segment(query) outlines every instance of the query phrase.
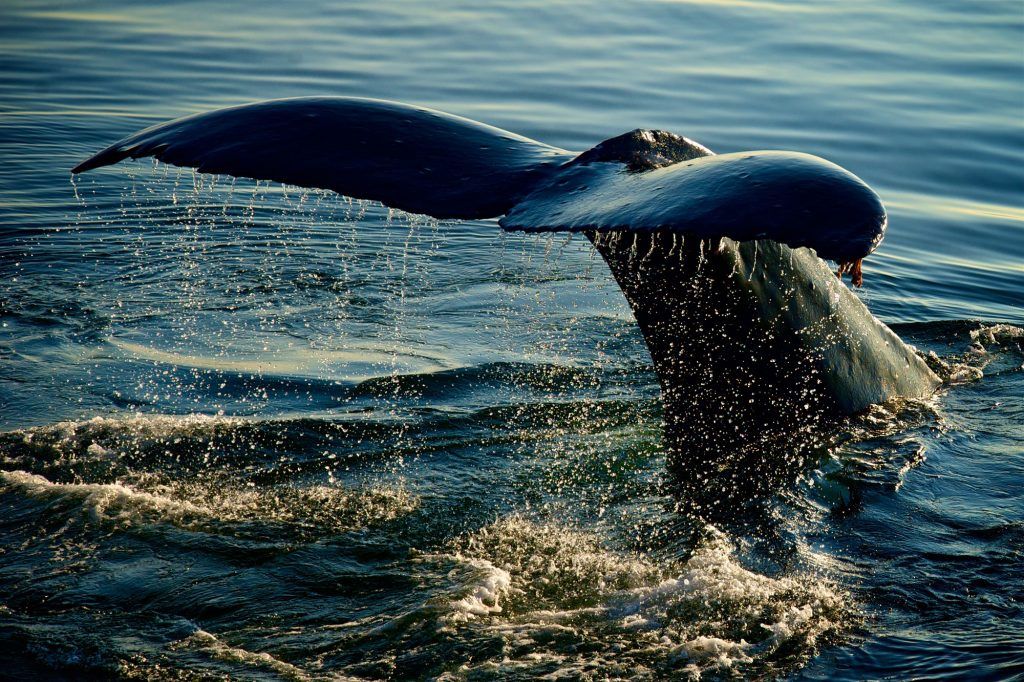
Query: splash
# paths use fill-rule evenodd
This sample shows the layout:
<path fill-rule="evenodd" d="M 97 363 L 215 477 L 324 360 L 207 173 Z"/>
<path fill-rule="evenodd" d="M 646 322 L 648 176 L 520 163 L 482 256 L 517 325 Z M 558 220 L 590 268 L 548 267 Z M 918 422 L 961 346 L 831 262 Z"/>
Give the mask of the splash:
<path fill-rule="evenodd" d="M 447 627 L 460 627 L 465 638 L 498 638 L 501 652 L 482 662 L 465 662 L 446 679 L 508 675 L 576 679 L 597 675 L 626 679 L 652 679 L 667 675 L 699 678 L 703 675 L 782 673 L 812 655 L 819 643 L 843 636 L 857 619 L 848 597 L 834 585 L 810 575 L 771 577 L 742 567 L 728 538 L 714 527 L 705 527 L 704 537 L 686 560 L 659 562 L 649 556 L 618 552 L 606 547 L 596 535 L 551 524 L 538 524 L 519 517 L 505 518 L 453 542 L 450 553 L 420 556 L 419 561 L 455 565 L 466 577 L 439 620 Z"/>
<path fill-rule="evenodd" d="M 1024 341 L 1024 329 L 1008 324 L 996 324 L 982 327 L 970 332 L 971 341 L 982 348 L 995 345 L 1008 347 L 1015 346 L 1020 347 Z"/>
<path fill-rule="evenodd" d="M 158 475 L 136 475 L 130 482 L 108 483 L 55 483 L 42 476 L 22 471 L 0 471 L 0 489 L 15 490 L 28 497 L 43 501 L 54 500 L 74 503 L 88 522 L 126 529 L 167 523 L 189 530 L 245 535 L 245 524 L 277 524 L 291 526 L 296 538 L 343 532 L 390 521 L 410 513 L 418 507 L 418 498 L 400 488 L 378 487 L 359 489 L 317 485 L 302 487 L 286 485 L 264 488 L 249 488 L 221 480 L 177 482 Z"/>
<path fill-rule="evenodd" d="M 1003 356 L 1024 351 L 1024 329 L 1008 324 L 994 324 L 980 327 L 969 331 L 969 346 L 966 353 L 940 356 L 932 350 L 923 356 L 930 368 L 946 382 L 952 384 L 961 384 L 980 380 L 992 363 L 996 362 L 997 373 L 1008 358 Z"/>
<path fill-rule="evenodd" d="M 255 451 L 256 443 L 270 435 L 285 444 L 288 423 L 196 415 L 177 417 L 158 415 L 135 415 L 117 418 L 99 417 L 80 422 L 67 422 L 1 434 L 0 459 L 7 471 L 0 471 L 0 489 L 16 490 L 31 499 L 70 502 L 86 522 L 126 529 L 166 522 L 184 529 L 245 535 L 249 524 L 285 525 L 296 538 L 316 537 L 389 522 L 409 514 L 419 507 L 419 498 L 404 488 L 400 482 L 352 486 L 333 481 L 322 484 L 322 477 L 299 476 L 288 482 L 257 485 L 248 479 L 257 471 L 250 465 L 237 470 L 231 464 L 233 455 Z M 336 455 L 326 451 L 322 456 L 328 467 L 334 462 Z M 344 431 L 344 426 L 323 425 L 329 438 L 332 430 Z"/>

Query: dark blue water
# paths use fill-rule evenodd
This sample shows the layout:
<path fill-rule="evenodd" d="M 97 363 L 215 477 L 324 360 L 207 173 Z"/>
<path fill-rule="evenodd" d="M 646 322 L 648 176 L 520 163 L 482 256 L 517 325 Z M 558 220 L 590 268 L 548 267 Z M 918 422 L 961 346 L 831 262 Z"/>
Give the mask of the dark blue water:
<path fill-rule="evenodd" d="M 0 676 L 16 678 L 459 679 L 611 678 L 1008 679 L 1024 675 L 1024 130 L 1024 10 L 1020 3 L 691 1 L 629 3 L 515 2 L 478 5 L 447 2 L 56 4 L 16 1 L 0 9 L 0 512 Z M 883 406 L 856 420 L 788 488 L 743 517 L 711 522 L 688 517 L 665 487 L 657 383 L 626 303 L 586 241 L 501 235 L 493 221 L 440 223 L 323 193 L 203 176 L 142 162 L 69 180 L 70 167 L 122 135 L 167 118 L 257 99 L 318 94 L 370 96 L 413 102 L 474 118 L 568 149 L 582 149 L 634 127 L 666 128 L 722 152 L 780 147 L 818 154 L 849 168 L 875 187 L 890 208 L 889 236 L 867 263 L 863 301 L 911 343 L 951 364 L 955 378 L 930 402 Z"/>

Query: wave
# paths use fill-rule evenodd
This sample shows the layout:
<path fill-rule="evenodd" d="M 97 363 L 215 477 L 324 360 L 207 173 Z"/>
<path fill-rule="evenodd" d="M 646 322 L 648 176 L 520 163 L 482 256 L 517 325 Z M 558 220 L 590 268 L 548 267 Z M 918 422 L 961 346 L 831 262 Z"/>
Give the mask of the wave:
<path fill-rule="evenodd" d="M 679 674 L 696 678 L 708 673 L 766 674 L 791 668 L 814 653 L 819 642 L 843 637 L 859 619 L 848 595 L 829 582 L 812 575 L 770 577 L 742 567 L 728 538 L 711 525 L 704 528 L 703 538 L 685 561 L 659 562 L 649 556 L 615 551 L 606 547 L 596 535 L 555 524 L 540 524 L 518 516 L 505 518 L 454 541 L 446 552 L 418 555 L 416 561 L 445 571 L 457 579 L 447 599 L 438 597 L 421 614 L 437 631 L 454 630 L 469 640 L 501 639 L 503 657 L 482 662 L 464 661 L 454 679 L 480 674 L 577 679 L 597 675 L 635 679 Z"/>
<path fill-rule="evenodd" d="M 305 682 L 313 678 L 300 668 L 264 652 L 255 652 L 229 645 L 214 635 L 199 628 L 190 636 L 173 644 L 171 649 L 193 649 L 202 651 L 221 661 L 228 663 L 239 664 L 245 669 L 253 669 L 266 671 L 282 679 L 294 682 Z"/>
<path fill-rule="evenodd" d="M 0 471 L 0 492 L 15 492 L 30 500 L 64 502 L 67 506 L 64 512 L 70 519 L 79 518 L 85 522 L 124 529 L 169 524 L 186 530 L 246 535 L 250 524 L 262 527 L 253 530 L 263 536 L 272 525 L 288 526 L 291 538 L 300 539 L 350 531 L 394 520 L 413 512 L 419 505 L 419 498 L 400 487 L 374 486 L 361 488 L 321 485 L 298 486 L 288 485 L 254 488 L 213 477 L 209 480 L 173 481 L 157 474 L 138 474 L 130 481 L 110 483 L 55 483 L 40 475 L 22 471 Z"/>

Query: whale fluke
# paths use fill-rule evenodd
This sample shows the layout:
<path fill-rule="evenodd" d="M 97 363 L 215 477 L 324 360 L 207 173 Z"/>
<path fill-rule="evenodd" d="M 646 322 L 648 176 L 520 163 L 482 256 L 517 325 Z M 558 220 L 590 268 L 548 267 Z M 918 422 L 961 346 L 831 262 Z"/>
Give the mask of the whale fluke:
<path fill-rule="evenodd" d="M 927 397 L 941 382 L 925 363 L 833 276 L 821 258 L 832 258 L 859 285 L 862 259 L 879 246 L 888 223 L 878 195 L 856 176 L 830 162 L 803 153 L 768 151 L 715 155 L 702 145 L 669 132 L 637 130 L 607 140 L 580 155 L 459 117 L 397 103 L 351 98 L 302 98 L 245 105 L 171 121 L 127 137 L 74 168 L 75 173 L 133 158 L 149 156 L 207 173 L 220 173 L 325 189 L 440 218 L 500 218 L 502 229 L 518 231 L 582 231 L 605 259 L 633 311 L 649 349 L 662 390 L 669 467 L 679 478 L 715 495 L 735 488 L 749 469 L 776 451 L 794 452 L 820 442 L 817 431 L 827 421 L 897 397 Z M 746 477 L 747 481 L 771 486 L 769 476 Z"/>
<path fill-rule="evenodd" d="M 71 172 L 80 173 L 131 158 L 153 157 L 168 164 L 194 168 L 201 173 L 222 174 L 330 190 L 351 197 L 379 201 L 391 207 L 441 218 L 492 218 L 503 214 L 525 194 L 575 154 L 478 122 L 421 107 L 372 99 L 336 97 L 306 97 L 253 103 L 189 116 L 154 126 L 124 138 L 76 166 Z"/>
<path fill-rule="evenodd" d="M 724 236 L 739 240 L 767 238 L 795 247 L 806 246 L 839 263 L 859 260 L 876 248 L 885 232 L 885 211 L 874 192 L 856 176 L 821 158 L 792 152 L 761 151 L 715 156 L 699 144 L 668 132 L 636 130 L 606 141 L 581 154 L 560 149 L 482 123 L 425 108 L 380 100 L 340 97 L 309 97 L 266 101 L 197 114 L 147 128 L 104 149 L 71 170 L 76 174 L 131 158 L 153 157 L 169 164 L 193 168 L 202 173 L 223 174 L 331 190 L 347 196 L 378 201 L 391 207 L 441 218 L 490 218 L 506 215 L 499 223 L 505 230 L 552 231 L 614 230 L 669 231 L 700 236 Z"/>

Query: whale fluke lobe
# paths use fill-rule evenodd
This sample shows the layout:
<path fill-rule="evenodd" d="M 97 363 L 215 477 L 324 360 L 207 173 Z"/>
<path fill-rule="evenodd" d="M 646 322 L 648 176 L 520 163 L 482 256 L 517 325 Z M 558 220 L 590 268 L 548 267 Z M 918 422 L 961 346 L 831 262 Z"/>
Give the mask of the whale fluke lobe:
<path fill-rule="evenodd" d="M 203 172 L 270 180 L 333 191 L 440 218 L 493 218 L 507 231 L 583 231 L 608 264 L 635 315 L 651 355 L 663 394 L 666 448 L 670 467 L 678 480 L 706 491 L 720 502 L 743 481 L 771 487 L 775 482 L 749 472 L 766 456 L 791 454 L 820 441 L 819 429 L 830 420 L 897 397 L 925 397 L 940 383 L 920 358 L 880 321 L 833 275 L 821 258 L 834 259 L 859 285 L 861 260 L 879 246 L 888 222 L 878 196 L 856 176 L 824 159 L 793 152 L 765 151 L 716 155 L 698 143 L 668 132 L 635 130 L 608 140 L 583 153 L 573 153 L 456 116 L 393 102 L 335 97 L 268 101 L 205 113 L 154 126 L 121 140 L 74 168 L 75 174 L 130 158 L 150 157 Z"/>
<path fill-rule="evenodd" d="M 636 171 L 638 161 L 658 159 L 660 153 L 653 150 L 648 158 L 631 150 L 620 159 L 590 159 L 586 153 L 544 182 L 500 220 L 506 230 L 541 231 L 631 230 L 640 232 L 667 231 L 708 238 L 722 236 L 741 241 L 769 239 L 795 247 L 813 247 L 819 256 L 842 262 L 858 260 L 869 254 L 881 241 L 886 225 L 885 210 L 875 193 L 855 176 L 830 162 L 803 153 L 768 151 L 701 156 Z"/>
<path fill-rule="evenodd" d="M 485 124 L 429 109 L 380 100 L 338 97 L 307 97 L 254 103 L 190 116 L 147 128 L 114 144 L 72 169 L 75 174 L 131 158 L 152 157 L 173 165 L 195 168 L 200 173 L 223 174 L 330 190 L 356 198 L 374 200 L 394 208 L 445 218 L 492 218 L 503 214 L 523 195 L 574 154 Z"/>

